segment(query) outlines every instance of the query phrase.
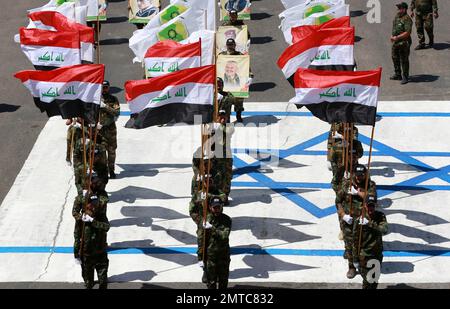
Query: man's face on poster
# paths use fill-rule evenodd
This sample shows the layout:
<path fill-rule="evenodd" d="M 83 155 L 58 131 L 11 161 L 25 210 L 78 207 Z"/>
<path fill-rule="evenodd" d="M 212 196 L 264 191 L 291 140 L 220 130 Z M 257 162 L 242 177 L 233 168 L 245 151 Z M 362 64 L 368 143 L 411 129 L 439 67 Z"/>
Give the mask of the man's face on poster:
<path fill-rule="evenodd" d="M 225 74 L 230 77 L 233 77 L 237 75 L 238 67 L 237 69 L 237 64 L 238 63 L 229 61 L 229 62 L 226 63 L 225 70 Z"/>
<path fill-rule="evenodd" d="M 137 3 L 139 10 L 143 10 L 149 7 L 151 4 L 150 5 L 150 0 L 137 0 Z"/>

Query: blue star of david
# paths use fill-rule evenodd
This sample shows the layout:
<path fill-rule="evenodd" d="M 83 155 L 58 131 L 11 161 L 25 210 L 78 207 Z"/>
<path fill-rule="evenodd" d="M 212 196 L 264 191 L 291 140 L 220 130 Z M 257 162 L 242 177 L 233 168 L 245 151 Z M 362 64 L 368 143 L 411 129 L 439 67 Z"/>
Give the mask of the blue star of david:
<path fill-rule="evenodd" d="M 406 164 L 424 173 L 408 180 L 392 185 L 377 185 L 378 198 L 386 196 L 394 192 L 404 190 L 427 191 L 450 191 L 450 164 L 440 168 L 433 167 L 413 157 L 415 156 L 430 157 L 450 157 L 450 153 L 434 152 L 403 152 L 378 141 L 374 139 L 372 156 L 388 156 L 393 157 Z M 245 174 L 257 181 L 255 182 L 249 182 L 233 181 L 233 187 L 240 187 L 268 188 L 292 202 L 317 218 L 323 218 L 336 212 L 335 204 L 323 209 L 312 203 L 292 190 L 292 188 L 321 189 L 331 189 L 331 185 L 327 183 L 282 182 L 275 181 L 263 173 L 260 169 L 262 165 L 262 160 L 258 160 L 254 163 L 248 164 L 234 155 L 233 161 L 235 169 L 233 179 Z M 262 151 L 249 149 L 234 149 L 232 153 L 272 153 L 276 150 L 279 154 L 279 159 L 282 160 L 294 155 L 321 155 L 326 156 L 326 151 L 317 151 L 308 149 L 327 140 L 328 136 L 328 131 L 311 139 L 287 149 L 275 149 Z M 438 178 L 448 183 L 449 185 L 419 185 L 434 178 Z M 363 144 L 370 145 L 370 138 L 359 133 L 359 139 Z"/>

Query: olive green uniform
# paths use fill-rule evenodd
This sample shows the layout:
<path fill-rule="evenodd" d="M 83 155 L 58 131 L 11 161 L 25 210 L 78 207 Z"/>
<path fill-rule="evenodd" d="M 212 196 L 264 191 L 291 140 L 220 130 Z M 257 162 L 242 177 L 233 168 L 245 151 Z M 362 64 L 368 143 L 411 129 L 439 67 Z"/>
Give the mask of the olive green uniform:
<path fill-rule="evenodd" d="M 361 232 L 361 245 L 359 258 L 361 270 L 361 274 L 363 278 L 363 289 L 376 289 L 378 284 L 377 282 L 369 283 L 367 276 L 369 271 L 371 270 L 368 266 L 368 261 L 375 259 L 380 263 L 380 270 L 383 257 L 383 245 L 382 236 L 387 234 L 388 230 L 388 225 L 385 214 L 376 210 L 370 219 L 368 225 L 358 226 L 358 238 Z"/>
<path fill-rule="evenodd" d="M 392 58 L 394 65 L 395 75 L 398 76 L 403 76 L 407 78 L 409 77 L 409 62 L 410 48 L 412 43 L 411 36 L 410 37 L 402 40 L 397 41 L 392 43 Z M 411 34 L 412 30 L 412 20 L 408 14 L 401 16 L 397 14 L 394 20 L 393 25 L 392 35 L 397 36 L 405 32 Z"/>
<path fill-rule="evenodd" d="M 437 0 L 411 0 L 411 10 L 415 12 L 415 23 L 419 40 L 419 45 L 425 45 L 425 39 L 424 28 L 427 33 L 430 41 L 431 46 L 434 42 L 434 32 L 433 34 L 434 26 L 434 20 L 433 13 L 438 13 Z"/>
<path fill-rule="evenodd" d="M 115 121 L 120 114 L 120 105 L 118 100 L 115 96 L 108 94 L 104 94 L 102 97 L 106 107 L 100 109 L 100 121 L 99 121 L 102 126 L 100 133 L 103 138 L 103 144 L 106 149 L 107 153 L 107 164 L 109 172 L 110 173 L 115 171 L 115 166 L 117 143 L 117 129 Z"/>
<path fill-rule="evenodd" d="M 212 226 L 212 229 L 206 230 L 207 258 L 206 264 L 207 284 L 208 289 L 216 289 L 218 284 L 218 289 L 225 289 L 228 285 L 229 274 L 230 254 L 229 237 L 232 225 L 232 221 L 230 217 L 222 213 L 218 217 L 208 213 L 207 220 Z"/>
<path fill-rule="evenodd" d="M 360 196 L 349 194 L 350 183 L 350 179 L 344 179 L 341 184 L 341 186 L 336 198 L 336 205 L 337 203 L 339 217 L 342 218 L 345 214 L 349 215 L 354 219 L 351 225 L 342 220 L 341 223 L 341 229 L 343 233 L 345 247 L 344 258 L 347 259 L 350 265 L 357 261 L 357 244 L 359 234 L 357 235 L 358 230 L 357 227 L 357 218 L 361 215 L 363 206 L 363 200 Z M 376 198 L 377 194 L 376 189 L 376 184 L 369 179 L 368 192 L 367 197 L 372 196 Z M 365 182 L 359 186 L 356 182 L 356 177 L 353 177 L 352 185 L 357 189 L 364 191 Z"/>

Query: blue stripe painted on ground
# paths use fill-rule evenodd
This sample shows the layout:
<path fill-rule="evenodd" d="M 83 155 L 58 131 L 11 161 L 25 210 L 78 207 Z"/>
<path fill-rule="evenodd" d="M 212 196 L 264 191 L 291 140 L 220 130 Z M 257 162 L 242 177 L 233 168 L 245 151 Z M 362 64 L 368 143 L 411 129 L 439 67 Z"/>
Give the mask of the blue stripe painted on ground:
<path fill-rule="evenodd" d="M 323 249 L 277 249 L 247 248 L 237 247 L 231 249 L 231 254 L 236 255 L 246 254 L 259 255 L 274 255 L 297 256 L 311 256 L 334 257 L 341 257 L 343 254 L 343 250 Z M 107 253 L 117 255 L 156 254 L 197 254 L 197 247 L 137 247 L 121 248 L 109 248 Z M 68 254 L 73 254 L 73 247 L 0 247 L 0 254 L 22 254 L 45 253 Z M 385 257 L 407 257 L 430 256 L 437 256 L 450 257 L 450 250 L 388 250 L 383 253 Z"/>
<path fill-rule="evenodd" d="M 380 112 L 376 115 L 383 117 L 442 117 L 450 117 L 450 113 L 440 112 Z M 241 114 L 244 116 L 274 116 L 285 117 L 289 116 L 294 117 L 314 117 L 310 112 L 288 112 L 282 111 L 284 112 L 276 111 L 245 111 Z M 122 116 L 130 116 L 131 112 L 127 111 L 123 111 L 119 114 Z M 233 112 L 232 115 L 236 115 Z"/>
<path fill-rule="evenodd" d="M 450 152 L 401 152 L 406 157 L 450 157 Z M 249 149 L 236 148 L 231 151 L 235 154 L 269 154 L 273 153 L 273 150 Z M 328 151 L 316 150 L 302 150 L 304 151 L 299 151 L 294 155 L 301 156 L 326 156 Z M 373 151 L 371 156 L 390 156 L 390 153 L 386 153 L 381 151 Z M 370 152 L 365 151 L 363 156 L 368 156 Z M 278 149 L 274 151 L 276 152 L 282 151 Z"/>

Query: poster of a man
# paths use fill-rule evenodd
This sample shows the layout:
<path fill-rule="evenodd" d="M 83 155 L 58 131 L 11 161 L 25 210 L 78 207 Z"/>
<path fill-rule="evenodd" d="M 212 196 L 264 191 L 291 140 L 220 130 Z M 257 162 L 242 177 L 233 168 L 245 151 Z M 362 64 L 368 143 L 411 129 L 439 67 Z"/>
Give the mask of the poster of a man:
<path fill-rule="evenodd" d="M 219 54 L 219 53 L 227 50 L 226 42 L 230 38 L 235 40 L 236 44 L 236 50 L 244 54 L 248 54 L 249 45 L 247 25 L 243 26 L 220 26 L 216 33 L 216 53 Z"/>
<path fill-rule="evenodd" d="M 217 76 L 222 78 L 224 82 L 224 90 L 232 93 L 236 97 L 244 98 L 248 98 L 249 94 L 250 60 L 249 55 L 219 55 L 217 59 Z"/>
<path fill-rule="evenodd" d="M 160 8 L 160 0 L 129 0 L 129 18 L 130 22 L 135 23 L 147 23 L 155 15 L 159 12 Z"/>
<path fill-rule="evenodd" d="M 220 0 L 220 10 L 221 20 L 228 20 L 228 12 L 231 10 L 236 10 L 238 13 L 238 19 L 241 20 L 250 20 L 250 7 L 251 5 L 250 0 Z"/>

